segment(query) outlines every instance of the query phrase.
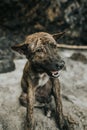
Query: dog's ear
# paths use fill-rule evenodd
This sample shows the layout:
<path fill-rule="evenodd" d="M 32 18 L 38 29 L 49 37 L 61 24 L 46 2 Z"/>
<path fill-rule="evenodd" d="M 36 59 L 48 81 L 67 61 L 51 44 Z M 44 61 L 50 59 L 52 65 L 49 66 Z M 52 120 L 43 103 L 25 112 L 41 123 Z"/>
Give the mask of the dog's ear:
<path fill-rule="evenodd" d="M 57 33 L 52 35 L 55 40 L 57 40 L 63 37 L 65 33 L 65 31 L 63 32 Z"/>
<path fill-rule="evenodd" d="M 11 48 L 15 51 L 19 52 L 21 54 L 25 54 L 25 56 L 28 51 L 28 44 L 23 44 L 25 43 L 21 44 L 20 44 L 12 46 Z"/>

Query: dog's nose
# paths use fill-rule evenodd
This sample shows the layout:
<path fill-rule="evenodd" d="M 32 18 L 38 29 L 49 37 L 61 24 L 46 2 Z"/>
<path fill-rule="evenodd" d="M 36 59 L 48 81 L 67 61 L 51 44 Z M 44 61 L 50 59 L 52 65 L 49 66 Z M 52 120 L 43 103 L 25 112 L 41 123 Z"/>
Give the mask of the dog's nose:
<path fill-rule="evenodd" d="M 62 69 L 64 67 L 65 63 L 64 61 L 59 61 L 56 65 L 56 66 L 58 69 Z"/>

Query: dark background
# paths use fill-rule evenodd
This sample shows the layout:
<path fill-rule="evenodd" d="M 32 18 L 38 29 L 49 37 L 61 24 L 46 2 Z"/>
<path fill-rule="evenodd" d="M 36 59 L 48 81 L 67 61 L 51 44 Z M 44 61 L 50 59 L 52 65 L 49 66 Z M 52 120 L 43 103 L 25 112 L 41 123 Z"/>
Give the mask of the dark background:
<path fill-rule="evenodd" d="M 0 72 L 7 72 L 8 70 L 11 71 L 12 69 L 10 68 L 9 68 L 11 63 L 14 70 L 13 57 L 14 59 L 15 55 L 11 50 L 11 46 L 17 43 L 22 43 L 25 38 L 28 35 L 32 33 L 41 31 L 45 31 L 49 33 L 55 33 L 66 30 L 66 33 L 64 37 L 60 41 L 60 43 L 72 45 L 87 45 L 87 0 L 0 0 Z M 5 65 L 8 64 L 8 67 Z M 3 60 L 4 58 L 4 62 Z"/>

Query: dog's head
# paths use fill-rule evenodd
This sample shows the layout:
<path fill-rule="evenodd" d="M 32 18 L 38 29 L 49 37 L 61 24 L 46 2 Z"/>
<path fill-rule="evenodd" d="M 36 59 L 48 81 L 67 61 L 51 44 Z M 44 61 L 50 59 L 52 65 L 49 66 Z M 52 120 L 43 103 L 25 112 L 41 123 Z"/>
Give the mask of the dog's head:
<path fill-rule="evenodd" d="M 23 44 L 16 45 L 12 47 L 12 49 L 19 52 L 19 53 L 23 53 L 27 58 L 30 62 L 33 70 L 39 73 L 44 73 L 44 72 L 48 74 L 48 75 L 53 77 L 56 78 L 59 76 L 59 72 L 64 66 L 64 61 L 62 61 L 58 53 L 58 49 L 57 44 L 55 40 L 56 38 L 60 38 L 64 33 L 55 34 L 53 35 L 43 32 L 38 32 L 40 33 L 35 33 L 31 35 L 28 36 Z"/>

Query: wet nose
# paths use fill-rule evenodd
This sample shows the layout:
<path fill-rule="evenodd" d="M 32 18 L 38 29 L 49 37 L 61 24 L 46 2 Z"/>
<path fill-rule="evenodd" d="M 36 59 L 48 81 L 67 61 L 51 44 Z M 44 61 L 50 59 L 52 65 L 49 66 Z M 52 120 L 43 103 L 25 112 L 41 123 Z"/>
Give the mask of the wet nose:
<path fill-rule="evenodd" d="M 59 70 L 63 68 L 65 64 L 65 62 L 63 61 L 59 61 L 56 65 L 57 69 L 59 69 Z"/>

